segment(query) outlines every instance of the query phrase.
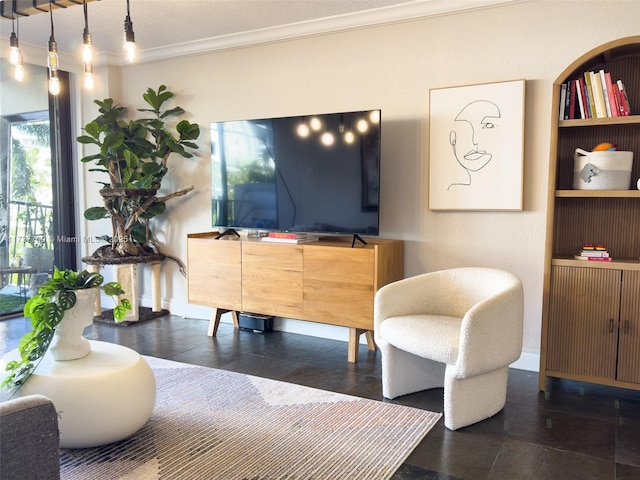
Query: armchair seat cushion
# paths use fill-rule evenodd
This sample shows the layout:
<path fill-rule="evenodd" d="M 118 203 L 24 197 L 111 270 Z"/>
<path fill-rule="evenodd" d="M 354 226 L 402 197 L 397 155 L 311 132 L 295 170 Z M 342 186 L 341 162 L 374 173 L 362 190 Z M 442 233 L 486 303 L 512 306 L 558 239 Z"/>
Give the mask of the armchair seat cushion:
<path fill-rule="evenodd" d="M 415 314 L 387 318 L 380 326 L 380 335 L 388 343 L 399 349 L 421 357 L 451 365 L 456 363 L 459 350 L 459 339 L 461 330 L 462 318 L 443 315 L 425 314 Z"/>

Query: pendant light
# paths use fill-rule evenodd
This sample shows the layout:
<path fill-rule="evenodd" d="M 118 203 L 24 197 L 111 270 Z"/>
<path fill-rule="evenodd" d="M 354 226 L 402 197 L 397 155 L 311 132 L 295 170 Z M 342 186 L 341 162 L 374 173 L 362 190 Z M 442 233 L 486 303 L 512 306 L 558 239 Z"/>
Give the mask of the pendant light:
<path fill-rule="evenodd" d="M 24 71 L 23 58 L 21 53 L 20 52 L 18 62 L 15 66 L 14 74 L 14 78 L 15 80 L 20 82 L 24 80 Z"/>
<path fill-rule="evenodd" d="M 15 19 L 12 14 L 12 32 L 10 38 L 10 47 L 9 60 L 12 65 L 17 65 L 19 58 L 20 53 L 19 46 L 18 38 L 15 31 Z"/>
<path fill-rule="evenodd" d="M 126 56 L 129 62 L 133 61 L 135 54 L 135 35 L 133 29 L 133 24 L 130 15 L 130 0 L 127 0 L 127 13 L 126 17 L 124 21 L 124 48 L 126 52 Z"/>
<path fill-rule="evenodd" d="M 51 95 L 57 95 L 60 91 L 60 84 L 58 76 L 58 62 L 57 45 L 54 34 L 54 27 L 52 11 L 52 2 L 49 0 L 49 8 L 51 28 L 51 35 L 48 44 L 48 55 L 47 62 L 49 74 L 49 91 Z"/>
<path fill-rule="evenodd" d="M 19 26 L 18 19 L 14 17 L 12 11 L 12 33 L 10 37 L 10 52 L 9 59 L 11 64 L 15 66 L 14 73 L 14 79 L 17 81 L 22 81 L 24 78 L 24 70 L 22 54 L 20 50 L 19 45 L 18 34 L 16 34 L 16 28 L 19 34 Z M 14 22 L 16 27 L 14 29 Z"/>
<path fill-rule="evenodd" d="M 90 90 L 94 87 L 94 82 L 92 60 L 93 55 L 92 48 L 92 38 L 88 26 L 88 9 L 86 0 L 83 0 L 84 18 L 85 24 L 83 34 L 83 42 L 82 57 L 84 65 L 84 85 L 86 89 Z"/>

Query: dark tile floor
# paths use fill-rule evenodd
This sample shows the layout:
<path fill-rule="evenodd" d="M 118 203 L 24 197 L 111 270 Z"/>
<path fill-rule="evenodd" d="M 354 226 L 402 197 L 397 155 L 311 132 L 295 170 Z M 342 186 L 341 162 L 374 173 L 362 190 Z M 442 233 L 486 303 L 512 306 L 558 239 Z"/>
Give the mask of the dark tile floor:
<path fill-rule="evenodd" d="M 455 432 L 445 429 L 442 419 L 419 445 L 394 476 L 395 480 L 418 479 L 453 480 L 498 479 L 502 480 L 539 479 L 640 479 L 640 392 L 554 379 L 548 381 L 546 392 L 537 392 L 537 373 L 511 369 L 510 373 L 507 402 L 503 410 L 492 418 Z M 360 361 L 356 364 L 347 363 L 347 343 L 276 331 L 263 334 L 235 330 L 230 324 L 221 324 L 216 339 L 206 336 L 208 321 L 168 316 L 127 327 L 95 323 L 84 332 L 88 338 L 115 342 L 132 348 L 143 354 L 194 364 L 246 373 L 382 401 L 380 355 L 360 346 Z M 0 355 L 16 347 L 20 336 L 30 327 L 24 317 L 0 321 Z M 436 411 L 443 410 L 442 389 L 436 389 L 395 399 L 396 403 Z"/>

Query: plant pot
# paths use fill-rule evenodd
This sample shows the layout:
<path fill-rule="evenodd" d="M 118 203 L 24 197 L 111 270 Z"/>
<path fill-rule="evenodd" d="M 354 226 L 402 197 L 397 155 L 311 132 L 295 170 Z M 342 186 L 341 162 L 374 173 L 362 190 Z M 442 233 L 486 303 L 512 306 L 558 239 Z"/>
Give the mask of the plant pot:
<path fill-rule="evenodd" d="M 62 320 L 56 328 L 54 336 L 49 351 L 54 360 L 59 361 L 64 361 L 80 359 L 91 353 L 91 346 L 88 340 L 82 336 L 85 328 L 93 323 L 93 317 L 96 300 L 99 292 L 97 288 L 82 290 L 75 290 L 76 298 L 76 303 L 73 308 L 66 311 Z"/>

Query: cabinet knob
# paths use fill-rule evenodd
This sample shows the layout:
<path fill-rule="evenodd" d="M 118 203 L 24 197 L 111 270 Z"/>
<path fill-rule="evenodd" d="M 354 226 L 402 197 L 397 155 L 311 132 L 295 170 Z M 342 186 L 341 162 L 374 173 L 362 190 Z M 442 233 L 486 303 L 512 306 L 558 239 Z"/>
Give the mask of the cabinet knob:
<path fill-rule="evenodd" d="M 625 320 L 624 329 L 624 334 L 628 334 L 630 330 L 630 322 L 627 318 L 627 320 Z"/>
<path fill-rule="evenodd" d="M 611 334 L 614 330 L 614 319 L 612 318 L 610 320 L 609 327 L 609 331 Z"/>

